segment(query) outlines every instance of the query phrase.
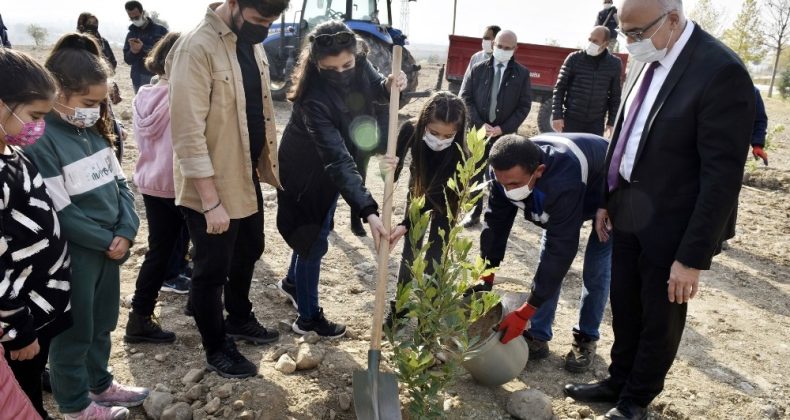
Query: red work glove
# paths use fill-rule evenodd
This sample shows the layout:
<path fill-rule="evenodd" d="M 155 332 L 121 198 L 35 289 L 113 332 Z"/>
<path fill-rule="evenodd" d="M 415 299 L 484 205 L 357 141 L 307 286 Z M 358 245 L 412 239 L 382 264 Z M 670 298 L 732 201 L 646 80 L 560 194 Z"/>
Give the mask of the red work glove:
<path fill-rule="evenodd" d="M 768 156 L 766 152 L 764 151 L 762 146 L 758 145 L 753 145 L 752 148 L 752 153 L 754 157 L 755 160 L 762 159 L 764 163 L 764 165 L 768 166 Z"/>
<path fill-rule="evenodd" d="M 505 331 L 500 341 L 504 344 L 521 335 L 525 329 L 528 321 L 535 313 L 538 309 L 526 303 L 518 309 L 508 314 L 499 324 L 498 331 Z"/>

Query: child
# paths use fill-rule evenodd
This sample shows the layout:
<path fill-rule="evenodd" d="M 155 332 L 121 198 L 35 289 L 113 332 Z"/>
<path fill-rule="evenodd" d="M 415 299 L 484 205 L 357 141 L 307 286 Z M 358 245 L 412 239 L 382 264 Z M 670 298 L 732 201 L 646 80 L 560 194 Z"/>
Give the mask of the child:
<path fill-rule="evenodd" d="M 173 152 L 170 131 L 170 122 L 168 92 L 169 86 L 164 69 L 165 59 L 180 34 L 171 32 L 155 44 L 146 60 L 146 68 L 157 75 L 159 80 L 156 84 L 142 86 L 134 100 L 133 109 L 134 132 L 140 153 L 134 175 L 135 183 L 142 194 L 149 228 L 148 251 L 139 272 L 124 340 L 131 343 L 138 342 L 171 343 L 176 339 L 173 332 L 163 330 L 153 314 L 158 292 L 165 282 L 172 259 L 184 260 L 184 250 L 189 242 L 182 239 L 186 224 L 175 204 L 175 194 L 173 176 Z"/>
<path fill-rule="evenodd" d="M 47 70 L 27 55 L 8 49 L 0 49 L 0 128 L 0 185 L 0 271 L 4 278 L 0 282 L 0 325 L 5 331 L 0 337 L 5 349 L 5 356 L 17 381 L 41 417 L 49 418 L 43 406 L 41 376 L 47 361 L 50 339 L 71 326 L 69 307 L 70 276 L 68 252 L 54 208 L 53 201 L 48 194 L 41 175 L 19 148 L 34 143 L 43 135 L 45 126 L 44 117 L 51 110 L 55 94 L 55 82 Z"/>
<path fill-rule="evenodd" d="M 462 153 L 466 153 L 465 132 L 467 113 L 463 100 L 450 92 L 438 92 L 424 105 L 417 119 L 403 124 L 399 131 L 397 150 L 398 162 L 394 172 L 397 180 L 402 168 L 404 157 L 409 150 L 411 154 L 409 188 L 407 209 L 413 197 L 426 196 L 424 211 L 432 210 L 430 228 L 426 238 L 431 244 L 427 252 L 426 259 L 429 263 L 427 269 L 432 271 L 433 265 L 429 262 L 441 258 L 443 242 L 439 234 L 440 229 L 449 231 L 449 222 L 446 209 L 445 192 L 454 212 L 457 210 L 457 197 L 450 191 L 445 189 L 448 180 L 454 175 L 457 164 L 462 160 Z M 402 261 L 398 276 L 398 284 L 411 281 L 410 267 L 413 261 L 412 246 L 408 235 L 405 235 Z M 409 226 L 408 212 L 406 212 L 406 219 L 394 229 L 392 234 L 395 240 L 406 234 Z M 394 302 L 391 302 L 391 310 L 386 322 L 390 327 L 393 323 L 393 315 L 403 316 L 405 314 L 394 314 Z M 384 166 L 394 166 L 394 159 L 385 159 Z"/>
<path fill-rule="evenodd" d="M 53 201 L 71 254 L 72 284 L 71 309 L 74 325 L 52 341 L 50 352 L 50 376 L 54 398 L 67 419 L 109 419 L 126 418 L 128 411 L 125 407 L 140 405 L 149 393 L 147 389 L 117 384 L 108 370 L 111 342 L 110 333 L 117 325 L 120 290 L 120 265 L 128 258 L 129 249 L 138 229 L 139 221 L 134 209 L 133 197 L 111 145 L 113 141 L 112 128 L 106 104 L 108 93 L 107 79 L 110 71 L 94 39 L 90 35 L 66 34 L 58 41 L 46 62 L 46 67 L 56 79 L 58 91 L 53 111 L 46 115 L 47 133 L 35 144 L 27 147 L 26 152 L 39 169 Z"/>

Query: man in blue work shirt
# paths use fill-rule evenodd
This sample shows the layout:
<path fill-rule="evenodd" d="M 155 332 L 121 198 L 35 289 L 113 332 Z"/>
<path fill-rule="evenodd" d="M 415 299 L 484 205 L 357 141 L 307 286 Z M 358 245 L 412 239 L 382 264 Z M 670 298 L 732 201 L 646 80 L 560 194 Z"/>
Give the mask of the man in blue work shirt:
<path fill-rule="evenodd" d="M 601 137 L 590 134 L 567 133 L 541 135 L 530 139 L 517 135 L 508 135 L 501 138 L 493 145 L 489 159 L 492 183 L 480 241 L 481 255 L 491 267 L 498 267 L 504 257 L 508 239 L 517 213 L 522 209 L 526 219 L 544 229 L 541 244 L 540 255 L 529 298 L 522 307 L 506 316 L 500 324 L 500 330 L 505 331 L 501 342 L 506 342 L 523 334 L 529 345 L 531 360 L 546 358 L 549 353 L 548 342 L 552 337 L 552 326 L 562 283 L 577 253 L 582 223 L 593 219 L 603 196 L 607 142 Z M 611 264 L 611 242 L 599 237 L 593 229 L 589 237 L 584 257 L 583 284 L 578 324 L 573 330 L 574 341 L 565 361 L 565 369 L 579 374 L 588 370 L 594 358 L 600 325 L 608 298 Z M 491 290 L 494 278 L 491 274 L 469 291 Z M 531 318 L 531 327 L 524 333 L 527 322 Z"/>

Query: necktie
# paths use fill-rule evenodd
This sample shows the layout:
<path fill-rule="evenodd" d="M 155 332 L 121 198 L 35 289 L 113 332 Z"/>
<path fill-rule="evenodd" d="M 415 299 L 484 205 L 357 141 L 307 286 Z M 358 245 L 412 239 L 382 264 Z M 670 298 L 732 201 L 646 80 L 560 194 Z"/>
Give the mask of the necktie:
<path fill-rule="evenodd" d="M 499 63 L 496 67 L 496 69 L 491 89 L 491 98 L 489 110 L 489 123 L 493 123 L 496 118 L 497 98 L 500 84 L 501 80 L 503 64 Z"/>
<path fill-rule="evenodd" d="M 659 62 L 653 62 L 646 70 L 641 84 L 633 101 L 632 102 L 628 112 L 628 116 L 624 122 L 619 134 L 616 146 L 612 156 L 607 179 L 610 192 L 617 188 L 619 181 L 619 169 L 621 165 L 625 149 L 634 125 L 652 81 L 655 69 L 659 64 Z"/>

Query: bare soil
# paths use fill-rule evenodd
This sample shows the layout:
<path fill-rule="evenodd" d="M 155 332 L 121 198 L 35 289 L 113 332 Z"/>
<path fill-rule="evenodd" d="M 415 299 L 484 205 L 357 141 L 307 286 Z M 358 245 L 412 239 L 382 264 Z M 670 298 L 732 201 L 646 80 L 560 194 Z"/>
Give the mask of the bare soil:
<path fill-rule="evenodd" d="M 741 191 L 737 238 L 730 241 L 731 248 L 716 258 L 712 268 L 702 276 L 700 295 L 690 304 L 687 326 L 677 359 L 667 378 L 665 390 L 652 404 L 650 419 L 739 419 L 786 418 L 790 409 L 789 396 L 790 348 L 788 344 L 790 321 L 790 129 L 773 141 L 770 168 L 759 166 L 750 171 L 747 187 Z M 248 389 L 254 398 L 246 405 L 260 419 L 354 419 L 353 408 L 344 411 L 340 405 L 341 394 L 351 394 L 351 372 L 365 369 L 373 301 L 375 260 L 371 238 L 357 238 L 350 232 L 348 206 L 340 200 L 321 277 L 321 304 L 330 319 L 348 324 L 349 337 L 319 344 L 327 353 L 319 369 L 286 375 L 275 370 L 269 355 L 281 346 L 295 344 L 298 336 L 282 328 L 279 344 L 257 347 L 240 343 L 240 350 L 261 368 L 259 377 L 235 382 L 238 393 Z M 528 387 L 541 390 L 551 397 L 556 418 L 581 418 L 590 411 L 599 417 L 611 407 L 601 404 L 586 405 L 565 398 L 561 389 L 565 383 L 594 381 L 605 376 L 612 341 L 611 316 L 607 309 L 593 371 L 578 376 L 563 370 L 563 357 L 570 348 L 580 292 L 583 247 L 580 243 L 578 256 L 567 276 L 557 312 L 550 358 L 530 363 L 519 377 L 500 388 L 490 389 L 477 385 L 466 373 L 446 393 L 452 404 L 446 404 L 447 419 L 509 419 L 504 407 L 511 392 Z M 192 319 L 182 314 L 186 297 L 163 293 L 157 310 L 165 328 L 175 331 L 179 337 L 173 345 L 124 345 L 122 338 L 129 310 L 121 307 L 119 326 L 113 334 L 114 344 L 110 364 L 119 381 L 153 388 L 161 383 L 177 394 L 185 390 L 180 380 L 188 370 L 205 366 L 199 335 Z M 273 199 L 266 200 L 266 251 L 257 265 L 251 295 L 257 317 L 266 325 L 277 329 L 279 321 L 293 322 L 296 311 L 273 287 L 285 275 L 291 252 L 275 229 L 276 206 Z M 527 292 L 536 265 L 541 231 L 532 225 L 517 221 L 509 240 L 508 253 L 498 276 L 498 289 L 514 292 Z M 146 249 L 147 225 L 143 219 L 132 257 L 122 268 L 122 298 L 133 293 L 135 280 Z M 116 78 L 125 98 L 116 110 L 131 131 L 131 102 L 133 95 L 126 65 L 120 64 Z M 790 125 L 790 103 L 766 98 L 770 125 Z M 137 152 L 131 132 L 122 164 L 130 180 Z M 424 64 L 420 79 L 421 89 L 434 86 L 439 67 Z M 368 183 L 375 196 L 381 198 L 383 190 L 376 163 L 372 161 Z M 275 103 L 278 133 L 282 132 L 291 112 L 288 103 Z M 406 181 L 398 183 L 395 218 L 404 212 Z M 536 133 L 536 105 L 520 132 L 527 135 Z M 401 118 L 416 116 L 422 101 L 416 101 L 401 110 Z M 228 381 L 211 374 L 203 382 L 215 386 Z M 28 48 L 38 59 L 44 60 L 48 51 Z M 144 411 L 140 408 L 133 410 L 133 418 L 144 419 Z M 393 253 L 390 268 L 397 267 L 400 252 Z M 58 413 L 50 396 L 46 398 L 52 414 Z M 466 233 L 476 239 L 480 229 L 472 229 Z M 138 212 L 144 215 L 142 200 L 138 197 Z M 238 395 L 222 402 L 226 408 Z M 239 412 L 219 412 L 234 418 Z M 267 186 L 263 192 L 271 197 L 273 190 Z M 164 355 L 162 363 L 154 355 Z M 582 237 L 590 230 L 586 224 Z"/>

